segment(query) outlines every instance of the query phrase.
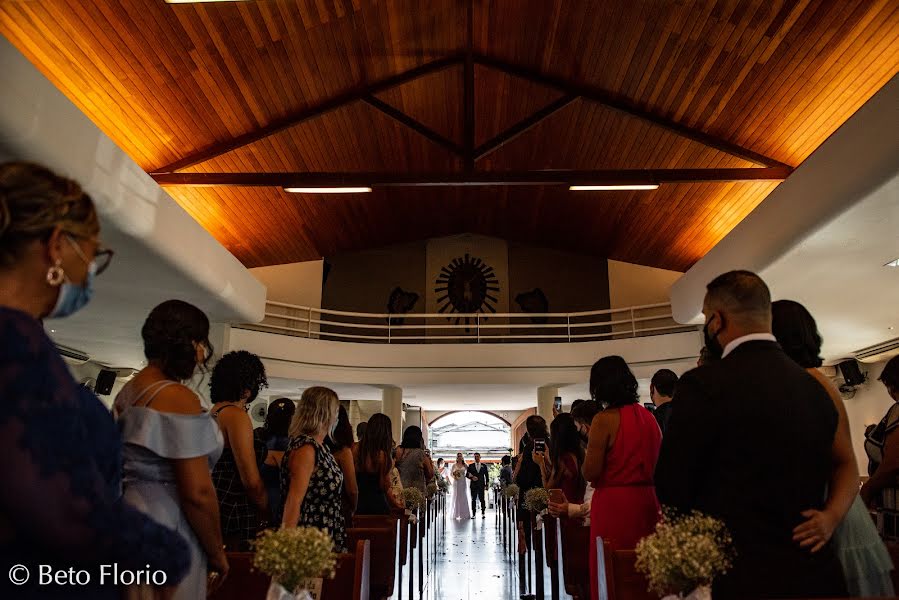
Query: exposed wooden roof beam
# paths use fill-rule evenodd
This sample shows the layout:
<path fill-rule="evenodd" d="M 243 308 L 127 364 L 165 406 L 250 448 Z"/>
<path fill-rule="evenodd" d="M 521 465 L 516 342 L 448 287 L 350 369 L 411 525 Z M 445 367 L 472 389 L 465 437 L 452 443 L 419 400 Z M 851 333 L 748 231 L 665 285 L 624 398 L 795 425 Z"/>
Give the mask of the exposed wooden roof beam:
<path fill-rule="evenodd" d="M 790 168 L 788 165 L 682 124 L 646 111 L 634 105 L 626 99 L 590 85 L 574 82 L 533 69 L 476 53 L 473 58 L 477 64 L 504 72 L 508 74 L 561 90 L 569 94 L 579 96 L 667 129 L 679 135 L 759 165 L 770 167 Z"/>
<path fill-rule="evenodd" d="M 572 94 L 567 94 L 507 129 L 478 147 L 474 151 L 474 161 L 480 160 L 532 128 L 545 119 L 568 105 L 579 97 Z"/>
<path fill-rule="evenodd" d="M 266 173 L 154 173 L 153 178 L 162 186 L 205 186 L 282 187 L 413 187 L 519 185 L 652 184 L 748 181 L 780 181 L 786 179 L 792 170 L 787 167 L 765 167 L 759 168 L 673 169 L 588 170 L 566 171 L 562 170 L 511 172 L 436 173 L 390 173 L 380 172 L 336 173 L 304 172 Z"/>
<path fill-rule="evenodd" d="M 212 159 L 234 150 L 250 144 L 357 101 L 363 100 L 373 95 L 388 89 L 408 82 L 428 74 L 439 71 L 460 63 L 464 58 L 460 55 L 455 55 L 438 59 L 396 75 L 348 91 L 312 106 L 276 120 L 265 126 L 238 136 L 232 139 L 218 143 L 168 165 L 155 169 L 153 173 L 166 173 L 178 171 Z"/>
<path fill-rule="evenodd" d="M 386 114 L 414 131 L 458 156 L 462 158 L 465 154 L 463 148 L 403 112 L 373 96 L 369 95 L 361 99 L 376 109 Z"/>

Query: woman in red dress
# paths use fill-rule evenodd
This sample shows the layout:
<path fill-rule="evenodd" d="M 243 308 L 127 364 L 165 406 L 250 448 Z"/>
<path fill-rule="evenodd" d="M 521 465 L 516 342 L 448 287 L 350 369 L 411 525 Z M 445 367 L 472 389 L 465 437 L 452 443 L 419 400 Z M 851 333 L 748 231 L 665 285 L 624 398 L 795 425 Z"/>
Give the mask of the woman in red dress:
<path fill-rule="evenodd" d="M 599 536 L 617 549 L 633 549 L 639 540 L 653 532 L 661 514 L 653 483 L 653 477 L 661 442 L 661 432 L 653 415 L 638 403 L 637 382 L 623 358 L 609 355 L 596 362 L 591 371 L 590 388 L 591 396 L 607 408 L 595 416 L 591 426 L 587 451 L 583 466 L 583 476 L 594 486 L 591 508 L 591 544 L 590 548 L 591 596 L 595 600 L 599 598 L 596 559 L 596 540 Z"/>

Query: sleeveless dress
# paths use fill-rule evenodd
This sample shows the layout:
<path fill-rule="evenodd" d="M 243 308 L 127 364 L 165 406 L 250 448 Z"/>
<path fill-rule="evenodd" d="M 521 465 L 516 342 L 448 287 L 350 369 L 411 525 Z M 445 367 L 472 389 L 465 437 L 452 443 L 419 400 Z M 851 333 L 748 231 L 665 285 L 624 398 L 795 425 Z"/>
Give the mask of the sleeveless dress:
<path fill-rule="evenodd" d="M 403 456 L 397 463 L 397 469 L 399 470 L 402 482 L 404 488 L 415 488 L 426 495 L 426 485 L 424 471 L 424 463 L 426 456 L 423 449 L 418 448 L 411 449 L 403 449 Z"/>
<path fill-rule="evenodd" d="M 0 562 L 8 569 L 17 563 L 32 567 L 43 563 L 58 568 L 86 569 L 92 574 L 91 583 L 83 586 L 61 585 L 41 585 L 33 575 L 28 584 L 13 586 L 5 570 L 0 578 L 0 597 L 19 600 L 68 598 L 119 599 L 122 591 L 114 585 L 99 585 L 99 565 L 117 563 L 121 569 L 142 570 L 149 564 L 151 570 L 164 570 L 172 583 L 179 582 L 191 566 L 188 546 L 183 537 L 124 502 L 121 489 L 122 443 L 118 428 L 108 410 L 90 390 L 77 384 L 38 320 L 21 311 L 0 306 L 0 432 L 0 449 L 7 462 L 0 499 L 4 506 L 0 521 L 7 532 L 0 543 Z M 10 482 L 29 481 L 29 494 L 20 494 Z M 59 510 L 72 511 L 73 517 L 64 519 L 51 518 Z M 32 535 L 39 528 L 44 535 Z"/>
<path fill-rule="evenodd" d="M 453 493 L 453 519 L 471 519 L 471 514 L 468 487 L 468 481 L 465 476 L 467 471 L 467 465 L 461 465 L 455 464 L 452 469 Z"/>
<path fill-rule="evenodd" d="M 193 600 L 206 597 L 207 569 L 207 557 L 181 507 L 172 461 L 205 456 L 211 471 L 222 452 L 223 440 L 220 430 L 208 413 L 191 415 L 159 412 L 151 407 L 153 401 L 161 390 L 172 385 L 182 385 L 172 381 L 161 381 L 149 385 L 131 400 L 126 400 L 121 392 L 115 401 L 119 414 L 118 420 L 124 443 L 124 497 L 130 504 L 159 522 L 179 532 L 189 543 L 191 554 L 191 569 L 187 576 L 176 589 L 174 600 Z"/>
<path fill-rule="evenodd" d="M 280 466 L 273 466 L 263 462 L 259 466 L 261 478 L 266 489 L 269 503 L 269 508 L 272 515 L 272 524 L 277 526 L 281 523 L 283 512 L 283 501 L 280 490 Z M 267 453 L 274 451 L 282 452 L 286 451 L 288 444 L 288 436 L 271 436 L 266 438 L 263 428 L 257 428 L 254 433 L 254 442 L 263 444 Z"/>
<path fill-rule="evenodd" d="M 259 530 L 261 516 L 250 499 L 242 482 L 233 450 L 229 447 L 224 447 L 221 456 L 212 471 L 212 480 L 217 494 L 220 511 L 220 520 L 223 537 L 230 550 L 249 550 L 249 541 L 254 540 Z M 263 461 L 267 450 L 261 442 L 254 437 L 254 451 L 258 466 L 261 456 Z M 222 410 L 230 407 L 238 410 L 242 410 L 238 405 L 227 404 L 213 409 L 211 415 L 216 421 Z"/>
<path fill-rule="evenodd" d="M 334 541 L 335 552 L 346 552 L 346 540 L 345 521 L 342 509 L 343 474 L 330 451 L 310 436 L 302 435 L 291 439 L 282 461 L 281 478 L 281 495 L 287 502 L 291 479 L 291 475 L 288 467 L 291 454 L 303 446 L 309 444 L 313 445 L 315 452 L 315 469 L 312 474 L 302 505 L 298 525 L 315 527 L 327 530 Z"/>
<path fill-rule="evenodd" d="M 596 556 L 596 538 L 601 537 L 618 549 L 633 549 L 639 540 L 653 532 L 660 516 L 660 507 L 654 488 L 653 477 L 661 443 L 661 432 L 653 415 L 638 403 L 619 408 L 620 423 L 614 444 L 607 454 L 603 471 L 593 493 L 591 504 L 590 546 L 591 594 L 593 600 L 598 600 Z"/>

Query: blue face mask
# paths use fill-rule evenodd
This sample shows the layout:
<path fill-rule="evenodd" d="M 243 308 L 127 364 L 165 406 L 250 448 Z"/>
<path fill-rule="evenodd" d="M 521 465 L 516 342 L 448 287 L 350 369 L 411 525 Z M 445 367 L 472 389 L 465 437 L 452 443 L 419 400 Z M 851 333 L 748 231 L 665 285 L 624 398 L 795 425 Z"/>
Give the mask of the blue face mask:
<path fill-rule="evenodd" d="M 87 276 L 85 282 L 81 285 L 77 285 L 67 281 L 64 282 L 60 285 L 58 298 L 56 304 L 47 317 L 50 319 L 67 317 L 73 314 L 88 304 L 92 297 L 93 293 L 93 284 L 96 272 L 96 263 L 92 261 L 89 265 Z"/>

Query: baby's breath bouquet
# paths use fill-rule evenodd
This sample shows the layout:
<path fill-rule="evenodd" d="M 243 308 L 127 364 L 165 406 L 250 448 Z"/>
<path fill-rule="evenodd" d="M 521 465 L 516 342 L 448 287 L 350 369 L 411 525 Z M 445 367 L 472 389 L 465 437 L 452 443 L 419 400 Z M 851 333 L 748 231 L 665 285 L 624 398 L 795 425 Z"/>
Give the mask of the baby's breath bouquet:
<path fill-rule="evenodd" d="M 434 496 L 437 493 L 438 489 L 438 485 L 436 482 L 432 482 L 427 484 L 427 494 L 429 498 Z"/>
<path fill-rule="evenodd" d="M 254 542 L 254 567 L 273 578 L 273 583 L 279 584 L 287 593 L 302 598 L 309 580 L 325 577 L 333 578 L 336 561 L 336 556 L 333 550 L 334 543 L 327 531 L 313 527 L 294 528 L 264 531 Z M 270 588 L 269 597 L 279 597 L 277 593 L 273 596 Z M 281 599 L 285 595 L 280 593 Z"/>
<path fill-rule="evenodd" d="M 421 491 L 415 488 L 403 488 L 403 498 L 406 508 L 413 511 L 423 505 L 425 500 Z"/>
<path fill-rule="evenodd" d="M 525 509 L 535 513 L 539 513 L 547 509 L 549 497 L 548 491 L 544 488 L 533 488 L 526 492 L 523 505 Z"/>
<path fill-rule="evenodd" d="M 666 508 L 663 519 L 657 526 L 655 533 L 639 541 L 636 550 L 636 568 L 648 578 L 650 590 L 660 594 L 676 594 L 678 598 L 687 595 L 709 595 L 709 588 L 717 576 L 726 573 L 731 566 L 733 556 L 732 539 L 723 522 L 714 518 L 695 511 L 687 515 L 679 515 Z"/>
<path fill-rule="evenodd" d="M 506 486 L 503 490 L 504 495 L 508 498 L 515 498 L 520 494 L 520 489 L 518 485 L 513 483 Z"/>
<path fill-rule="evenodd" d="M 448 481 L 444 478 L 440 478 L 437 480 L 437 484 L 440 491 L 444 493 L 448 491 L 449 485 Z"/>

